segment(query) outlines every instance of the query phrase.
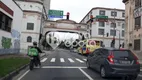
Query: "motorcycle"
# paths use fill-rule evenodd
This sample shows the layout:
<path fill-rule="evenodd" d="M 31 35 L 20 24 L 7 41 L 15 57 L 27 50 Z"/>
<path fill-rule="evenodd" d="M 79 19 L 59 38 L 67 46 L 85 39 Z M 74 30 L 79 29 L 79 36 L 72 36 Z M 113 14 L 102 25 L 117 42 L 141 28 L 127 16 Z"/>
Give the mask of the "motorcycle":
<path fill-rule="evenodd" d="M 30 57 L 30 62 L 29 66 L 30 70 L 33 70 L 34 66 L 38 67 L 36 66 L 38 66 L 37 59 L 34 57 Z"/>

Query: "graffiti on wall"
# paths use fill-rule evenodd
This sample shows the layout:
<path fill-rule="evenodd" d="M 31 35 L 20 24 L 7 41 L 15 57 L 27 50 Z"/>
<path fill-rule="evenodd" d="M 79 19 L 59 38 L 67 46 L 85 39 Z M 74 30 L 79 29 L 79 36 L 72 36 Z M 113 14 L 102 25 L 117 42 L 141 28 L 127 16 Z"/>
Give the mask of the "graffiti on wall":
<path fill-rule="evenodd" d="M 19 49 L 20 47 L 20 40 L 16 39 L 14 41 L 14 47 L 15 49 Z"/>
<path fill-rule="evenodd" d="M 8 49 L 12 46 L 11 39 L 11 38 L 2 37 L 1 44 L 2 42 L 2 46 L 4 49 Z"/>

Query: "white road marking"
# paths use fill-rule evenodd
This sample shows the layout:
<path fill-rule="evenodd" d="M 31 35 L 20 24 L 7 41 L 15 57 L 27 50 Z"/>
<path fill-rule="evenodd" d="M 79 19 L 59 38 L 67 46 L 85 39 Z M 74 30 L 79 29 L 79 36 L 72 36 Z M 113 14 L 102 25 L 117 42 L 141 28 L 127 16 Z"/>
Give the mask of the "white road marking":
<path fill-rule="evenodd" d="M 16 80 L 21 80 L 30 70 L 27 71 Z"/>
<path fill-rule="evenodd" d="M 142 71 L 142 69 L 139 70 Z"/>
<path fill-rule="evenodd" d="M 40 68 L 86 68 L 88 67 L 83 67 L 71 66 L 43 66 Z M 36 68 L 38 68 L 37 66 Z"/>
<path fill-rule="evenodd" d="M 45 58 L 40 61 L 40 62 L 44 62 L 48 59 L 46 58 Z"/>
<path fill-rule="evenodd" d="M 73 63 L 74 61 L 70 58 L 68 58 L 69 61 Z"/>
<path fill-rule="evenodd" d="M 142 75 L 140 73 L 138 76 L 142 77 Z"/>
<path fill-rule="evenodd" d="M 94 80 L 94 79 L 90 77 L 87 73 L 80 68 L 78 69 L 90 80 Z"/>
<path fill-rule="evenodd" d="M 82 59 L 85 61 L 87 61 L 87 59 Z"/>
<path fill-rule="evenodd" d="M 79 59 L 77 57 L 76 60 L 82 63 L 83 63 L 85 62 Z"/>
<path fill-rule="evenodd" d="M 54 58 L 52 58 L 50 62 L 55 62 L 56 59 Z"/>
<path fill-rule="evenodd" d="M 64 58 L 60 58 L 61 63 L 62 62 L 65 62 Z"/>

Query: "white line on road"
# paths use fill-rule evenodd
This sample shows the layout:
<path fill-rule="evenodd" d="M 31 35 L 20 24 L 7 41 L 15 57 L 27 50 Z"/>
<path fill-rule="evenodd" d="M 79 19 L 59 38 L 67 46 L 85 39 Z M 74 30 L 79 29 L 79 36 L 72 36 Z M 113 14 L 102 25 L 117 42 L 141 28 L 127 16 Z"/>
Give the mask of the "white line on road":
<path fill-rule="evenodd" d="M 80 68 L 79 69 L 89 80 L 93 80 L 93 78 L 92 78 L 84 71 Z"/>
<path fill-rule="evenodd" d="M 86 68 L 88 67 L 83 67 L 71 66 L 43 66 L 40 68 Z M 37 68 L 38 68 L 38 67 L 37 66 Z"/>
<path fill-rule="evenodd" d="M 66 61 L 62 58 L 60 58 L 61 63 L 62 62 L 64 62 Z"/>
<path fill-rule="evenodd" d="M 77 57 L 76 60 L 82 63 L 83 63 L 85 62 L 79 59 Z"/>
<path fill-rule="evenodd" d="M 50 62 L 55 62 L 56 59 L 54 58 L 52 58 Z"/>
<path fill-rule="evenodd" d="M 16 80 L 21 80 L 30 70 L 27 71 Z"/>
<path fill-rule="evenodd" d="M 68 58 L 69 61 L 73 63 L 74 61 L 70 58 Z"/>
<path fill-rule="evenodd" d="M 87 59 L 82 59 L 85 61 L 87 61 Z"/>
<path fill-rule="evenodd" d="M 44 62 L 48 59 L 46 58 L 45 58 L 40 61 L 43 62 Z"/>
<path fill-rule="evenodd" d="M 142 71 L 142 69 L 139 70 Z"/>
<path fill-rule="evenodd" d="M 142 77 L 142 75 L 140 73 L 138 76 Z"/>

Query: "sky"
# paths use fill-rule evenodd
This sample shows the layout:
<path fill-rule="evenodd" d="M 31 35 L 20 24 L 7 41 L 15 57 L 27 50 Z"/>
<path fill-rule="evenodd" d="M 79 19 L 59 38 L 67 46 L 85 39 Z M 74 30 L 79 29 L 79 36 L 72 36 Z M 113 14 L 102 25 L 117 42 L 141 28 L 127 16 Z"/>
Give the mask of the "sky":
<path fill-rule="evenodd" d="M 99 7 L 114 8 L 121 9 L 125 9 L 125 6 L 122 2 L 122 0 L 51 0 L 51 5 L 50 9 L 58 10 L 62 10 L 64 11 L 64 15 L 68 12 L 70 12 L 70 19 L 76 21 L 76 22 L 80 22 L 91 9 L 95 7 Z"/>

